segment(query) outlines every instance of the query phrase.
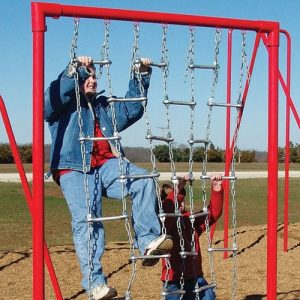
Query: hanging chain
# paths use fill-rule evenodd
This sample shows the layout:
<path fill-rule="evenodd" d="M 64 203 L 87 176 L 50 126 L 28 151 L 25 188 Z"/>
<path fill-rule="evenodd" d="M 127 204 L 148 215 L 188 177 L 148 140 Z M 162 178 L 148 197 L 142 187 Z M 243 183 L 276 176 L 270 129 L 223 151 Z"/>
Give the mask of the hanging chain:
<path fill-rule="evenodd" d="M 77 44 L 79 31 L 79 27 L 80 19 L 78 18 L 74 18 L 74 27 L 73 38 L 71 43 L 70 52 L 70 64 L 73 64 L 76 57 L 77 48 Z"/>
<path fill-rule="evenodd" d="M 194 125 L 195 105 L 190 105 L 190 127 L 189 150 L 189 179 L 190 177 L 188 188 L 189 196 L 190 212 L 191 216 L 194 212 L 194 201 L 193 178 L 194 178 L 193 171 L 193 167 L 194 145 Z M 190 27 L 190 36 L 188 53 L 187 58 L 187 63 L 185 75 L 185 81 L 186 83 L 188 74 L 190 74 L 191 103 L 195 103 L 195 68 L 189 68 L 189 66 L 194 64 L 195 56 L 195 27 Z M 191 242 L 190 244 L 191 248 L 191 252 L 196 252 L 195 229 L 195 218 L 190 218 L 191 226 Z M 193 259 L 193 270 L 194 278 L 197 278 L 197 268 L 195 259 Z M 196 279 L 196 283 L 195 287 L 198 288 L 198 283 Z M 196 298 L 198 298 L 198 293 L 196 293 Z"/>
<path fill-rule="evenodd" d="M 242 96 L 243 88 L 243 84 L 244 72 L 246 72 L 247 76 L 247 80 L 249 84 L 250 80 L 250 76 L 247 59 L 246 48 L 246 32 L 242 30 L 242 47 L 240 71 L 239 84 L 238 96 L 237 100 L 237 104 L 242 104 L 243 102 Z M 236 205 L 236 184 L 235 180 L 231 180 L 231 195 L 232 217 L 232 225 L 233 229 L 232 236 L 233 241 L 232 242 L 233 249 L 237 249 L 237 228 Z M 239 130 L 239 126 L 241 115 L 237 109 L 236 120 L 236 128 L 235 133 L 233 137 L 233 147 L 231 167 L 231 176 L 235 177 L 236 157 L 238 153 L 237 142 Z M 232 299 L 236 299 L 237 287 L 237 251 L 233 251 L 233 255 L 232 256 L 233 260 L 232 277 Z"/>
<path fill-rule="evenodd" d="M 221 30 L 216 28 L 215 35 L 215 40 L 214 63 L 214 70 L 210 97 L 209 102 L 214 102 L 215 94 L 215 90 L 218 82 L 219 70 L 218 56 L 219 54 L 221 39 Z M 206 128 L 206 137 L 207 143 L 205 143 L 202 173 L 203 176 L 207 175 L 208 152 L 210 144 L 209 142 L 210 138 L 210 134 L 212 115 L 212 107 L 210 104 L 208 114 L 208 120 Z M 207 212 L 208 208 L 207 199 L 206 185 L 206 181 L 207 180 L 203 179 L 201 185 L 202 189 L 203 211 Z M 210 270 L 211 277 L 212 283 L 215 283 L 215 273 L 214 268 L 213 253 L 209 251 L 208 255 Z M 212 246 L 212 241 L 210 235 L 210 230 L 208 217 L 206 217 L 205 221 L 206 237 L 209 248 Z"/>
<path fill-rule="evenodd" d="M 69 71 L 72 67 L 72 74 L 74 78 L 75 87 L 76 105 L 77 112 L 78 118 L 79 134 L 79 138 L 84 137 L 83 126 L 81 103 L 80 91 L 79 82 L 79 75 L 77 71 L 77 65 L 75 61 L 77 49 L 77 45 L 79 30 L 79 19 L 74 17 L 74 30 L 73 37 L 70 50 L 70 56 Z M 91 207 L 90 200 L 89 185 L 87 175 L 88 170 L 86 154 L 86 149 L 84 140 L 80 140 L 80 145 L 82 161 L 82 171 L 84 175 L 84 180 L 83 180 L 85 195 L 86 206 L 88 211 L 87 218 L 88 220 L 91 216 Z M 89 221 L 88 226 L 88 261 L 89 268 L 88 283 L 88 288 L 89 292 L 88 296 L 91 300 L 91 284 L 92 280 L 91 276 L 91 271 L 93 268 L 92 259 L 91 240 L 93 233 L 92 225 Z"/>

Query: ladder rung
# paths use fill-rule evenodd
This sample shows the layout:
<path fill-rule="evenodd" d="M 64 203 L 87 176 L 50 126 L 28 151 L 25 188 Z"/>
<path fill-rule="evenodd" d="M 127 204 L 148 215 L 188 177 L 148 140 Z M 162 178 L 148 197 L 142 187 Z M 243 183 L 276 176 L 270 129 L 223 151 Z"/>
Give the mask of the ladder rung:
<path fill-rule="evenodd" d="M 162 297 L 163 296 L 174 295 L 183 295 L 187 292 L 185 290 L 179 289 L 178 290 L 170 291 L 165 291 L 161 292 Z"/>
<path fill-rule="evenodd" d="M 121 180 L 128 179 L 139 179 L 150 178 L 159 177 L 160 175 L 160 173 L 150 173 L 148 174 L 140 174 L 132 175 L 128 174 L 122 175 L 119 177 Z"/>
<path fill-rule="evenodd" d="M 87 222 L 94 222 L 92 223 L 99 222 L 113 220 L 120 220 L 128 218 L 128 215 L 126 214 L 122 214 L 124 215 L 116 216 L 105 217 L 95 218 L 89 217 L 87 218 Z"/>
<path fill-rule="evenodd" d="M 193 175 L 192 177 L 190 173 L 189 176 L 190 177 L 186 180 L 191 181 L 195 181 L 195 177 Z M 179 180 L 185 179 L 185 177 L 183 176 L 176 176 L 176 179 Z"/>
<path fill-rule="evenodd" d="M 208 248 L 208 252 L 225 252 L 230 251 L 235 252 L 239 250 L 236 248 Z"/>
<path fill-rule="evenodd" d="M 126 98 L 119 98 L 111 97 L 107 99 L 108 104 L 109 103 L 114 102 L 142 102 L 147 101 L 147 97 L 142 97 Z"/>
<path fill-rule="evenodd" d="M 211 69 L 213 70 L 217 68 L 217 65 L 213 64 L 215 65 L 204 65 L 190 64 L 188 67 L 191 69 Z"/>
<path fill-rule="evenodd" d="M 146 255 L 136 256 L 134 255 L 130 257 L 130 260 L 135 261 L 135 260 L 144 259 L 155 259 L 166 258 L 170 258 L 171 256 L 171 254 L 164 254 L 160 255 Z"/>
<path fill-rule="evenodd" d="M 110 60 L 93 60 L 92 62 L 93 64 L 106 65 L 111 65 L 112 63 L 112 61 Z"/>
<path fill-rule="evenodd" d="M 206 104 L 209 106 L 227 107 L 237 108 L 241 108 L 244 106 L 241 104 L 237 104 L 223 103 L 219 103 L 212 101 L 210 101 Z"/>
<path fill-rule="evenodd" d="M 221 179 L 224 180 L 237 180 L 237 177 L 235 176 L 222 176 Z"/>
<path fill-rule="evenodd" d="M 210 142 L 210 140 L 204 139 L 196 139 L 194 140 L 190 140 L 187 142 L 191 145 L 194 144 L 198 143 L 197 144 L 201 143 L 205 144 L 209 144 Z"/>
<path fill-rule="evenodd" d="M 158 140 L 167 142 L 171 142 L 174 141 L 174 138 L 163 137 L 151 135 L 147 135 L 146 138 L 146 139 L 151 140 Z"/>
<path fill-rule="evenodd" d="M 184 251 L 178 253 L 180 254 L 180 255 L 185 258 L 187 256 L 196 256 L 199 254 L 197 252 L 193 252 L 193 251 L 190 252 Z"/>
<path fill-rule="evenodd" d="M 81 137 L 80 136 L 79 141 L 101 141 L 105 140 L 110 141 L 117 140 L 121 140 L 121 136 L 117 135 L 119 136 L 105 137 L 91 137 L 87 136 L 85 137 Z"/>
<path fill-rule="evenodd" d="M 158 214 L 159 219 L 160 218 L 169 217 L 182 217 L 182 213 L 180 212 L 176 212 L 178 213 L 162 213 Z"/>
<path fill-rule="evenodd" d="M 93 59 L 92 64 L 105 65 L 111 65 L 112 63 L 112 61 L 110 60 L 94 60 Z M 74 62 L 78 62 L 80 61 L 76 58 L 75 60 L 74 58 Z"/>
<path fill-rule="evenodd" d="M 221 176 L 221 179 L 224 180 L 237 180 L 237 177 L 235 176 Z M 201 174 L 200 179 L 205 180 L 210 180 L 211 178 L 211 176 L 207 175 L 202 175 Z"/>
<path fill-rule="evenodd" d="M 165 99 L 163 102 L 163 104 L 168 105 L 168 104 L 179 105 L 183 105 L 193 107 L 196 105 L 196 102 L 181 101 L 173 100 L 169 100 Z"/>
<path fill-rule="evenodd" d="M 151 61 L 149 65 L 152 66 L 161 68 L 165 68 L 167 65 L 167 63 L 165 62 L 153 62 Z M 141 59 L 136 59 L 135 62 L 135 64 L 140 64 L 142 62 Z"/>
<path fill-rule="evenodd" d="M 200 212 L 195 214 L 192 214 L 188 217 L 191 219 L 195 219 L 195 218 L 203 216 L 207 216 L 209 212 L 207 211 L 202 211 L 204 212 Z"/>
<path fill-rule="evenodd" d="M 195 288 L 194 293 L 199 293 L 210 288 L 215 288 L 217 285 L 214 283 L 209 284 L 204 286 L 198 287 L 200 288 Z"/>

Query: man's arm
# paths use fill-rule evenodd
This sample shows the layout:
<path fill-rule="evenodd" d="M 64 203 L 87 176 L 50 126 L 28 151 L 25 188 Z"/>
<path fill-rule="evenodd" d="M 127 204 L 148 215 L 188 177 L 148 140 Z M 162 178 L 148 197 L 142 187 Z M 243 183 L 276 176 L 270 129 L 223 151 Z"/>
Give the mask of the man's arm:
<path fill-rule="evenodd" d="M 47 122 L 55 120 L 64 110 L 66 106 L 70 102 L 75 99 L 75 87 L 74 72 L 77 70 L 70 64 L 58 77 L 57 79 L 53 81 L 47 89 L 44 96 L 44 117 Z M 76 67 L 77 68 L 79 84 L 80 85 L 90 76 L 90 72 L 88 71 L 86 63 L 79 61 Z"/>

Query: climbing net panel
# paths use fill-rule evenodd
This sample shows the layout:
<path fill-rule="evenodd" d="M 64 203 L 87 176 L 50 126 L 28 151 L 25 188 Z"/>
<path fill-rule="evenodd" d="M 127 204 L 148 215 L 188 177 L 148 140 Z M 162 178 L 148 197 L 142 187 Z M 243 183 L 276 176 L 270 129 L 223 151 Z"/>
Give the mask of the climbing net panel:
<path fill-rule="evenodd" d="M 219 58 L 221 39 L 221 30 L 216 28 L 213 36 L 214 46 L 211 50 L 212 63 L 208 64 L 198 64 L 195 49 L 196 28 L 191 26 L 186 29 L 189 34 L 189 43 L 187 47 L 186 66 L 182 73 L 182 85 L 190 81 L 188 97 L 182 99 L 174 98 L 172 90 L 169 86 L 169 78 L 172 74 L 172 65 L 169 60 L 169 51 L 167 43 L 168 31 L 168 25 L 162 25 L 161 46 L 159 52 L 160 58 L 159 62 L 152 61 L 150 65 L 154 68 L 156 67 L 162 71 L 162 101 L 165 135 L 157 135 L 153 133 L 151 120 L 148 107 L 151 106 L 145 93 L 138 67 L 141 62 L 140 47 L 140 23 L 133 23 L 133 44 L 131 48 L 130 71 L 130 77 L 137 76 L 141 96 L 134 98 L 119 98 L 113 96 L 113 85 L 111 75 L 111 67 L 113 60 L 110 54 L 110 43 L 111 33 L 109 20 L 104 20 L 104 36 L 100 51 L 100 56 L 99 60 L 94 59 L 94 64 L 99 65 L 97 76 L 99 80 L 104 76 L 108 90 L 108 100 L 111 110 L 114 132 L 112 136 L 99 138 L 95 137 L 85 137 L 83 130 L 83 122 L 81 116 L 81 98 L 77 72 L 74 72 L 75 88 L 77 102 L 78 124 L 80 129 L 79 140 L 81 147 L 84 175 L 85 173 L 84 185 L 86 193 L 86 203 L 88 211 L 87 221 L 89 225 L 89 236 L 93 236 L 92 223 L 110 220 L 124 220 L 126 230 L 131 247 L 130 256 L 133 268 L 131 277 L 125 294 L 128 300 L 131 296 L 131 287 L 137 272 L 136 261 L 145 257 L 135 255 L 134 240 L 131 233 L 130 218 L 127 209 L 125 186 L 128 179 L 153 178 L 156 188 L 156 196 L 159 206 L 159 217 L 161 222 L 163 234 L 167 234 L 165 223 L 166 218 L 176 218 L 176 222 L 180 241 L 180 252 L 182 268 L 180 283 L 180 289 L 176 292 L 181 295 L 185 294 L 184 285 L 184 271 L 185 260 L 188 256 L 197 257 L 195 234 L 195 219 L 204 217 L 209 256 L 209 266 L 211 277 L 211 283 L 203 287 L 198 286 L 196 272 L 194 293 L 199 297 L 199 293 L 208 288 L 216 288 L 216 279 L 213 260 L 213 252 L 232 251 L 232 256 L 234 260 L 233 271 L 232 298 L 236 297 L 237 278 L 236 273 L 237 236 L 236 225 L 236 212 L 235 163 L 238 133 L 239 113 L 236 114 L 236 120 L 231 162 L 231 176 L 222 176 L 222 180 L 231 181 L 233 240 L 231 248 L 213 248 L 208 216 L 209 212 L 209 203 L 207 198 L 206 183 L 211 177 L 208 173 L 208 162 L 209 148 L 212 143 L 210 135 L 213 121 L 213 108 L 220 107 L 227 109 L 235 109 L 238 113 L 243 107 L 242 101 L 243 79 L 245 74 L 250 79 L 245 48 L 246 42 L 246 32 L 241 33 L 242 41 L 237 103 L 222 103 L 217 100 L 215 94 L 218 83 L 220 66 Z M 119 160 L 120 181 L 122 188 L 122 212 L 119 216 L 94 218 L 91 211 L 90 194 L 86 175 L 88 168 L 86 164 L 86 154 L 85 141 L 93 141 L 102 140 L 115 141 L 116 154 Z M 121 136 L 118 130 L 114 104 L 118 102 L 142 102 L 144 109 L 144 118 L 146 127 L 145 138 L 148 142 L 152 170 L 148 175 L 142 174 L 128 175 L 124 166 L 124 159 L 121 149 Z M 181 132 L 179 142 L 188 144 L 189 153 L 187 166 L 190 216 L 190 220 L 192 229 L 190 251 L 186 251 L 183 232 L 184 228 L 182 221 L 183 216 L 178 203 L 178 182 L 182 177 L 177 174 L 174 150 L 176 144 L 173 135 L 176 130 L 176 119 L 172 121 L 171 112 L 173 107 L 180 107 L 180 114 L 186 107 L 190 118 L 182 120 L 189 126 L 189 132 Z M 161 196 L 159 181 L 160 174 L 156 164 L 155 147 L 156 142 L 167 144 L 170 167 L 170 179 L 173 185 L 175 204 L 175 209 L 173 213 L 165 213 L 163 207 Z M 207 99 L 207 112 L 206 120 L 200 122 L 205 130 L 205 136 L 201 138 L 194 136 L 200 132 L 195 126 L 196 113 L 195 108 L 201 97 L 196 94 L 196 73 L 199 69 L 211 72 L 210 94 L 206 95 Z M 195 197 L 193 182 L 197 179 L 193 171 L 194 157 L 194 149 L 197 144 L 203 145 L 203 152 L 201 174 L 199 179 L 201 183 L 203 208 L 199 213 L 195 211 Z M 76 55 L 79 32 L 79 19 L 75 18 L 74 23 L 74 34 L 70 51 L 70 67 L 76 69 L 77 59 Z M 157 256 L 166 260 L 167 272 L 167 279 L 171 267 L 169 255 Z M 169 280 L 166 280 L 162 293 L 163 298 L 173 292 L 168 292 L 166 288 Z M 89 257 L 93 256 L 92 246 L 89 245 Z M 198 268 L 194 264 L 194 269 Z"/>

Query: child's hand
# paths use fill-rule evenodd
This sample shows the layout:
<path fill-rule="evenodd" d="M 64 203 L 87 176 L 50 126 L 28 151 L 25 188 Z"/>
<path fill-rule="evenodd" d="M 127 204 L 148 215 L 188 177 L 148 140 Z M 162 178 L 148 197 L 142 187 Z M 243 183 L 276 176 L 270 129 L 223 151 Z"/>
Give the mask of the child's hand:
<path fill-rule="evenodd" d="M 211 178 L 212 189 L 215 191 L 220 191 L 222 188 L 222 175 L 220 174 L 213 174 Z"/>
<path fill-rule="evenodd" d="M 179 177 L 178 179 L 177 190 L 179 192 L 183 190 L 186 184 L 186 183 L 189 179 L 189 175 L 184 175 L 183 177 Z"/>

